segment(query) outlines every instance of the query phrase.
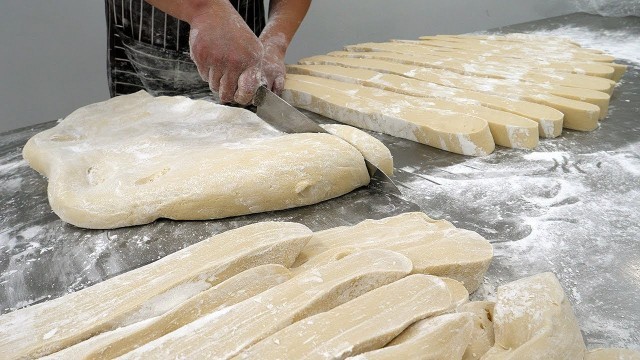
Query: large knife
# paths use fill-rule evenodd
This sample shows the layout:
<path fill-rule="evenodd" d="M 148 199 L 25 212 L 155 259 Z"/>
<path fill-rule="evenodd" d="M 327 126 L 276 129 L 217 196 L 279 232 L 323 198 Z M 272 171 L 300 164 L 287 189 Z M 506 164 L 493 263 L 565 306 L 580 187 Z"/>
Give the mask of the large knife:
<path fill-rule="evenodd" d="M 253 103 L 257 108 L 256 114 L 263 120 L 278 130 L 288 133 L 328 133 L 327 131 L 305 115 L 271 91 L 264 85 L 257 90 Z M 380 169 L 365 159 L 365 163 L 368 169 L 373 169 L 370 176 L 379 180 L 382 184 L 386 191 L 393 193 L 397 195 L 403 195 L 393 181 Z"/>

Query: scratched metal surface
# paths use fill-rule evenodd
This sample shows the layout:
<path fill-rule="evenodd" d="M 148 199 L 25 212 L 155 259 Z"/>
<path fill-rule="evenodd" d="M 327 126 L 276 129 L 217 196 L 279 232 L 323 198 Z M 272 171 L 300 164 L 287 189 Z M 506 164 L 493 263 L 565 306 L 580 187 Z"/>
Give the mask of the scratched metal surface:
<path fill-rule="evenodd" d="M 376 185 L 358 190 L 348 195 L 313 206 L 280 212 L 213 221 L 179 222 L 164 220 L 144 226 L 106 231 L 84 230 L 63 223 L 50 210 L 46 197 L 46 181 L 22 161 L 19 151 L 29 137 L 56 124 L 49 123 L 0 135 L 0 313 L 63 295 L 150 262 L 216 233 L 253 222 L 273 219 L 302 222 L 315 230 L 356 223 L 366 218 L 379 218 L 419 208 L 434 218 L 445 218 L 459 227 L 477 231 L 493 243 L 496 255 L 482 287 L 474 296 L 478 298 L 492 297 L 496 285 L 544 271 L 552 271 L 558 276 L 572 303 L 589 347 L 610 346 L 640 348 L 640 243 L 637 238 L 640 233 L 640 148 L 638 141 L 640 130 L 640 69 L 631 67 L 614 95 L 609 116 L 597 131 L 586 133 L 567 131 L 560 138 L 545 140 L 533 152 L 499 148 L 492 155 L 481 158 L 464 157 L 381 134 L 374 134 L 392 150 L 396 167 L 396 180 L 404 194 L 404 200 L 386 194 Z M 621 29 L 640 36 L 640 18 L 617 19 L 574 14 L 498 29 L 505 32 L 550 29 L 572 24 L 598 29 Z M 330 120 L 312 116 L 322 122 Z"/>

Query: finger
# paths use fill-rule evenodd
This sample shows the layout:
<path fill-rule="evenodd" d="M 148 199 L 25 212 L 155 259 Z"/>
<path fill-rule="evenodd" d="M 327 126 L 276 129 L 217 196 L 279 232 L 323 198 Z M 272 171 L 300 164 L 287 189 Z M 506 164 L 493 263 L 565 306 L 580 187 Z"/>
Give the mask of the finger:
<path fill-rule="evenodd" d="M 198 72 L 200 76 L 203 81 L 208 81 L 211 70 L 209 69 L 205 69 L 201 66 L 199 66 L 196 62 L 196 67 Z"/>
<path fill-rule="evenodd" d="M 272 91 L 278 95 L 280 96 L 282 93 L 284 89 L 285 79 L 284 75 L 278 75 L 273 82 Z"/>
<path fill-rule="evenodd" d="M 238 82 L 239 77 L 237 73 L 230 71 L 226 71 L 220 80 L 219 94 L 221 102 L 226 103 L 230 103 L 234 102 L 234 96 L 237 92 Z"/>
<path fill-rule="evenodd" d="M 221 71 L 216 71 L 214 67 L 210 67 L 208 73 L 208 80 L 210 89 L 214 92 L 218 93 L 219 91 L 220 86 L 221 78 L 223 74 Z"/>
<path fill-rule="evenodd" d="M 237 90 L 235 94 L 234 99 L 238 104 L 246 105 L 252 102 L 254 96 L 258 88 L 261 84 L 261 73 L 257 67 L 251 67 L 243 72 L 238 79 L 238 83 Z"/>

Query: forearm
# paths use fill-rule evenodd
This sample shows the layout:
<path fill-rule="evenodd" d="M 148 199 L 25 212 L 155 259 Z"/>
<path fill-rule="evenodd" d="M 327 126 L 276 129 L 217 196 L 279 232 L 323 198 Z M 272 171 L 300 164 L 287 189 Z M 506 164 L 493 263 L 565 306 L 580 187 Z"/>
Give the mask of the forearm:
<path fill-rule="evenodd" d="M 304 18 L 312 0 L 270 0 L 269 5 L 269 13 L 267 25 L 259 37 L 263 44 L 270 46 L 275 46 L 280 47 L 283 52 L 285 51 Z"/>
<path fill-rule="evenodd" d="M 235 10 L 228 0 L 145 0 L 145 1 L 166 13 L 181 20 L 191 23 L 193 19 L 201 15 L 208 14 L 221 14 L 228 15 L 230 11 L 235 12 Z"/>

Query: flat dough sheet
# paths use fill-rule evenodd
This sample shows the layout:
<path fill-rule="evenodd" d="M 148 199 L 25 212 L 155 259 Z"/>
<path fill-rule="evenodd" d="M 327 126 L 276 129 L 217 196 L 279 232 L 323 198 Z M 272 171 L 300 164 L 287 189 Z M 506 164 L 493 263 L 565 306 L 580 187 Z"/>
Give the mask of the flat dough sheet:
<path fill-rule="evenodd" d="M 114 228 L 148 223 L 162 217 L 180 220 L 212 219 L 288 208 L 312 204 L 345 194 L 370 182 L 363 156 L 360 151 L 339 137 L 327 134 L 283 134 L 270 127 L 250 111 L 182 97 L 152 97 L 144 91 L 79 108 L 53 128 L 37 134 L 24 147 L 23 156 L 33 168 L 49 178 L 48 195 L 52 209 L 63 221 L 85 228 Z"/>

